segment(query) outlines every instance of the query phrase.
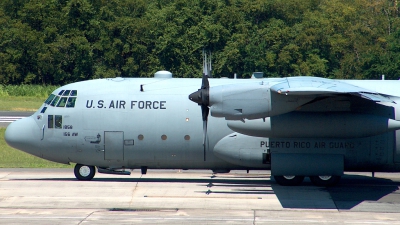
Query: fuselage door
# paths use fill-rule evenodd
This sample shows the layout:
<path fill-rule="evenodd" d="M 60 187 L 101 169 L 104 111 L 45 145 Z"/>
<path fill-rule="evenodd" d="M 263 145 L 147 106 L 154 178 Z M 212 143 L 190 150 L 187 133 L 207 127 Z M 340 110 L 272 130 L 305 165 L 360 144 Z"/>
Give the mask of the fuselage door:
<path fill-rule="evenodd" d="M 104 154 L 105 160 L 124 160 L 124 144 L 123 146 L 124 138 L 124 132 L 120 131 L 105 131 L 104 134 Z"/>

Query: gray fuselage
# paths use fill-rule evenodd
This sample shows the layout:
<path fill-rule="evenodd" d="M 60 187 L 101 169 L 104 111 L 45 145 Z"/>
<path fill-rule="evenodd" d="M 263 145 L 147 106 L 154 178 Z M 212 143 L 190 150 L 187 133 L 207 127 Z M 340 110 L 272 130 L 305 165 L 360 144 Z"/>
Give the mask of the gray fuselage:
<path fill-rule="evenodd" d="M 265 154 L 281 153 L 300 154 L 304 153 L 338 155 L 344 156 L 344 170 L 375 171 L 400 171 L 400 136 L 398 131 L 391 131 L 368 137 L 346 138 L 303 137 L 297 138 L 292 132 L 290 137 L 254 137 L 236 133 L 229 128 L 225 119 L 208 116 L 208 147 L 204 161 L 203 134 L 203 125 L 200 107 L 189 100 L 188 96 L 199 88 L 201 79 L 118 78 L 86 81 L 66 85 L 54 91 L 53 95 L 62 98 L 65 91 L 77 91 L 73 107 L 45 104 L 30 117 L 12 123 L 6 131 L 6 140 L 11 146 L 42 158 L 61 163 L 76 163 L 114 169 L 127 168 L 200 169 L 226 170 L 235 169 L 271 169 L 270 156 Z M 352 84 L 392 96 L 400 96 L 400 81 L 344 81 Z M 379 106 L 370 108 L 365 112 L 374 115 L 383 116 L 400 121 L 396 106 L 381 106 L 376 103 L 371 103 Z M 312 114 L 307 112 L 328 113 L 332 111 L 340 112 L 342 105 L 335 110 L 332 102 L 326 103 L 330 108 L 307 106 L 294 113 L 303 113 L 301 119 L 312 120 Z M 230 79 L 210 79 L 210 86 L 260 82 L 277 82 L 284 78 L 242 80 Z M 361 105 L 350 109 L 359 112 L 364 109 Z M 305 128 L 309 134 L 311 129 Z M 64 101 L 69 101 L 67 96 Z"/>

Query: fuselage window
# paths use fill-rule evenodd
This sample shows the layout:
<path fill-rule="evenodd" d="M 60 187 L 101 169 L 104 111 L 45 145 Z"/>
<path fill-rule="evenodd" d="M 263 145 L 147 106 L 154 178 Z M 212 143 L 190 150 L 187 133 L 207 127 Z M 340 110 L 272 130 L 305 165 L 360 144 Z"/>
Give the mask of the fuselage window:
<path fill-rule="evenodd" d="M 59 102 L 58 101 L 57 107 L 65 107 L 67 101 L 67 97 L 62 97 Z"/>
<path fill-rule="evenodd" d="M 53 106 L 55 106 L 60 98 L 59 96 L 56 96 L 53 101 L 52 101 L 50 105 Z"/>
<path fill-rule="evenodd" d="M 54 128 L 54 119 L 53 115 L 48 115 L 48 127 L 49 129 Z"/>
<path fill-rule="evenodd" d="M 56 96 L 53 94 L 51 94 L 45 102 L 45 104 L 50 104 L 54 98 Z"/>
<path fill-rule="evenodd" d="M 75 106 L 76 97 L 69 97 L 67 103 L 66 107 L 69 108 L 71 108 Z"/>
<path fill-rule="evenodd" d="M 62 129 L 62 116 L 60 115 L 55 115 L 55 128 L 58 129 Z"/>

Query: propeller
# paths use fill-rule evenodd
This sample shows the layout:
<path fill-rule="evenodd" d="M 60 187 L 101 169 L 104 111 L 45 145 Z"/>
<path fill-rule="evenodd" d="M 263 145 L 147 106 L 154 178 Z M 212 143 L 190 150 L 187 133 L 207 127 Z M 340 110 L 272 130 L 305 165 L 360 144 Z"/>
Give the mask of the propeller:
<path fill-rule="evenodd" d="M 202 117 L 203 123 L 203 141 L 204 157 L 204 161 L 206 161 L 206 152 L 208 148 L 207 127 L 208 118 L 209 112 L 209 90 L 210 86 L 209 85 L 208 77 L 207 75 L 203 73 L 202 82 L 201 88 L 197 91 L 189 95 L 189 99 L 194 102 L 199 103 L 197 104 L 201 106 Z"/>

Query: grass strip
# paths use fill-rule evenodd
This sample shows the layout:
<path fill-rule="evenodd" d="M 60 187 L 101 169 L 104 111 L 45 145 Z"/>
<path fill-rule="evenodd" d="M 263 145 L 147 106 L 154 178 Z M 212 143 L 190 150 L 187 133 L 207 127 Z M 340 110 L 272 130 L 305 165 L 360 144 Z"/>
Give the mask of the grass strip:
<path fill-rule="evenodd" d="M 33 97 L 23 96 L 2 96 L 4 97 L 0 97 L 0 111 L 30 111 L 34 112 L 35 111 L 42 105 L 46 98 Z"/>
<path fill-rule="evenodd" d="M 0 111 L 36 111 L 53 91 L 58 87 L 56 86 L 51 86 L 29 85 L 0 85 Z"/>

